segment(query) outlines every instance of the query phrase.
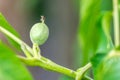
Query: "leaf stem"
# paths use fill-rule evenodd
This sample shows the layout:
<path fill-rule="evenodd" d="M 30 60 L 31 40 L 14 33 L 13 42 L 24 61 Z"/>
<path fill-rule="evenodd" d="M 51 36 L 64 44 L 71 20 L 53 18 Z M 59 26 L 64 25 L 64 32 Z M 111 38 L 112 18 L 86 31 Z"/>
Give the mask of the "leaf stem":
<path fill-rule="evenodd" d="M 74 80 L 82 80 L 82 78 L 85 73 L 88 69 L 92 67 L 92 65 L 89 61 L 89 63 L 82 67 L 78 69 L 76 75 L 76 79 Z"/>
<path fill-rule="evenodd" d="M 5 29 L 1 26 L 0 27 L 0 31 L 12 39 L 20 45 L 24 44 L 25 46 L 29 51 L 29 53 L 30 51 L 33 56 L 32 52 L 33 53 L 32 49 L 30 48 L 32 47 L 30 47 L 24 42 L 20 39 L 7 30 Z"/>
<path fill-rule="evenodd" d="M 115 45 L 116 47 L 120 45 L 120 35 L 119 28 L 120 30 L 119 25 L 119 17 L 118 4 L 118 0 L 113 0 L 113 17 L 114 21 L 113 19 L 114 23 L 114 35 Z"/>
<path fill-rule="evenodd" d="M 25 54 L 27 58 L 32 58 L 32 55 L 30 54 L 31 52 L 27 50 L 26 46 L 24 45 L 26 44 L 21 44 L 21 48 L 24 53 Z"/>

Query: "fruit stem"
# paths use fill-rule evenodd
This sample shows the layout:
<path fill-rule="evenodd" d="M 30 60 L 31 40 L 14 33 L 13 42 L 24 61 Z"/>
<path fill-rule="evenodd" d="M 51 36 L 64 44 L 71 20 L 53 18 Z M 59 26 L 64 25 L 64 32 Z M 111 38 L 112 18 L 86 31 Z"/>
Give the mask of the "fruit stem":
<path fill-rule="evenodd" d="M 40 49 L 38 45 L 39 44 L 33 43 L 33 53 L 35 58 L 41 58 Z"/>

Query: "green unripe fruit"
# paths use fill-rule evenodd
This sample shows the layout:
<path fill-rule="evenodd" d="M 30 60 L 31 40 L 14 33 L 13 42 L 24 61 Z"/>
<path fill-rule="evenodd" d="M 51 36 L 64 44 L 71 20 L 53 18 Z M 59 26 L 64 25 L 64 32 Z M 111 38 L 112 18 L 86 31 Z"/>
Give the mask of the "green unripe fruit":
<path fill-rule="evenodd" d="M 42 23 L 38 23 L 34 24 L 30 31 L 30 38 L 32 42 L 32 43 L 36 43 L 36 44 L 40 45 L 44 44 L 47 39 L 48 39 L 49 34 L 49 30 L 47 26 L 44 22 L 40 22 Z"/>

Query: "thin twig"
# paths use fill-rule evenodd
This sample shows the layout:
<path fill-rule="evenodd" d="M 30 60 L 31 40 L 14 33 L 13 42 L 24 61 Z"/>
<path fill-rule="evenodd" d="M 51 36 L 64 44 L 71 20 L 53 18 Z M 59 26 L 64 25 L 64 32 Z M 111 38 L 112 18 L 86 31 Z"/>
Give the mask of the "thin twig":
<path fill-rule="evenodd" d="M 24 42 L 20 39 L 18 38 L 10 32 L 1 26 L 0 27 L 0 31 L 4 34 L 11 38 L 12 39 L 20 45 L 24 44 L 26 47 L 31 53 L 32 55 L 33 52 L 31 48 L 32 47 L 30 47 Z"/>
<path fill-rule="evenodd" d="M 28 58 L 20 56 L 17 56 L 21 61 L 31 66 L 38 66 L 43 68 L 47 70 L 58 72 L 66 75 L 74 78 L 76 77 L 76 71 L 69 69 L 65 67 L 61 66 L 46 58 L 42 56 L 40 57 L 42 58 L 36 58 L 32 57 Z M 8 36 L 15 41 L 20 45 L 24 43 L 24 44 L 26 47 L 27 49 L 28 47 L 29 53 L 30 51 L 32 55 L 33 51 L 31 47 L 30 47 L 24 42 L 18 38 L 13 34 L 11 33 L 7 30 L 0 26 L 0 31 L 3 33 Z M 86 71 L 84 70 L 90 69 L 88 68 L 92 65 L 90 64 L 89 64 L 84 67 L 83 68 L 81 72 Z M 91 78 L 84 76 L 82 78 L 87 80 L 91 80 Z"/>
<path fill-rule="evenodd" d="M 57 64 L 50 60 L 42 56 L 41 55 L 41 59 L 35 58 L 26 58 L 21 56 L 17 56 L 21 61 L 30 66 L 38 66 L 46 70 L 51 71 L 57 72 L 68 76 L 71 77 L 75 78 L 76 76 L 76 71 L 70 69 Z M 83 79 L 88 80 L 92 80 L 90 77 L 86 76 L 82 76 L 82 79 L 85 80 Z M 88 65 L 89 67 L 89 64 Z M 81 70 L 81 72 L 82 72 L 82 71 Z"/>
<path fill-rule="evenodd" d="M 82 80 L 83 77 L 86 71 L 92 67 L 92 65 L 89 61 L 89 63 L 82 67 L 78 69 L 76 75 L 76 79 L 74 80 Z"/>

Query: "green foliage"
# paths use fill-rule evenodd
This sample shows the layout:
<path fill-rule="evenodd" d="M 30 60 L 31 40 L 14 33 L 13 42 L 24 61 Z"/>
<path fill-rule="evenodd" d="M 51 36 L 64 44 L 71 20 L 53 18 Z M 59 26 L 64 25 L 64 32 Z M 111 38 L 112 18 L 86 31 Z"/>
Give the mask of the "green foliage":
<path fill-rule="evenodd" d="M 89 60 L 90 62 L 90 58 L 94 56 L 97 52 L 105 52 L 103 53 L 107 52 L 113 48 L 113 46 L 110 33 L 112 32 L 110 32 L 112 17 L 112 12 L 110 11 L 111 9 L 110 5 L 112 4 L 108 5 L 102 3 L 108 3 L 112 1 L 110 0 L 111 1 L 106 0 L 108 1 L 98 0 L 100 1 L 96 0 L 81 0 L 80 5 L 80 25 L 78 29 L 78 42 L 80 47 L 78 48 L 81 48 L 82 52 L 82 54 L 80 55 L 82 59 L 82 65 L 85 65 Z"/>
<path fill-rule="evenodd" d="M 78 36 L 79 44 L 81 45 L 82 51 L 82 55 L 83 61 L 82 65 L 84 65 L 88 62 L 90 57 L 92 57 L 92 56 L 95 52 L 96 48 L 97 50 L 98 41 L 99 35 L 98 37 L 98 32 L 96 28 L 97 28 L 96 25 L 97 27 L 97 22 L 100 12 L 100 4 L 101 0 L 97 1 L 98 0 L 81 0 L 80 11 L 80 20 L 81 18 L 80 26 L 78 30 Z"/>
<path fill-rule="evenodd" d="M 1 12 L 0 15 L 0 26 L 4 28 L 15 35 L 16 37 L 20 37 L 20 36 L 16 30 L 15 32 L 15 29 L 10 25 L 2 14 Z M 20 49 L 20 47 L 16 42 L 11 39 L 12 38 L 7 37 L 8 41 L 12 44 L 10 45 L 14 45 L 15 48 Z"/>
<path fill-rule="evenodd" d="M 28 71 L 26 69 L 21 63 L 15 55 L 15 53 L 13 51 L 0 41 L 0 80 L 32 80 L 32 78 Z"/>
<path fill-rule="evenodd" d="M 58 80 L 75 80 L 73 78 L 63 75 L 62 74 Z"/>
<path fill-rule="evenodd" d="M 103 15 L 102 19 L 102 23 L 100 24 L 102 24 L 102 28 L 104 32 L 105 36 L 107 39 L 108 45 L 107 43 L 107 48 L 112 48 L 110 47 L 114 48 L 113 47 L 112 41 L 110 33 L 111 29 L 111 24 L 110 24 L 112 20 L 112 12 L 105 12 Z"/>
<path fill-rule="evenodd" d="M 15 55 L 15 53 L 7 46 L 1 41 L 0 42 L 0 80 L 32 80 L 32 78 L 28 71 L 26 69 L 21 63 Z M 15 31 L 15 30 L 7 21 L 4 16 L 0 13 L 0 27 L 2 27 L 7 30 L 18 38 L 21 36 Z M 20 46 L 8 36 L 7 37 L 8 41 L 13 45 L 15 45 L 13 46 L 18 48 L 16 49 L 20 49 Z"/>
<path fill-rule="evenodd" d="M 102 0 L 101 5 L 101 10 L 104 11 L 112 11 L 113 5 L 112 1 L 113 2 L 112 0 Z"/>
<path fill-rule="evenodd" d="M 114 47 L 112 41 L 110 32 L 111 26 L 110 24 L 112 19 L 111 16 L 112 18 L 112 13 L 110 12 L 106 12 L 108 11 L 104 12 L 101 13 L 97 24 L 99 25 L 97 25 L 98 29 L 97 27 L 99 39 L 98 42 L 98 46 L 96 47 L 98 47 L 96 51 L 96 53 L 100 53 L 100 52 L 104 53 L 108 53 L 108 51 L 109 51 Z"/>
<path fill-rule="evenodd" d="M 97 70 L 97 69 L 106 55 L 107 54 L 101 53 L 99 53 L 95 55 L 91 60 L 93 70 L 93 74 L 96 74 Z"/>
<path fill-rule="evenodd" d="M 95 56 L 92 60 L 93 68 L 94 72 L 94 76 L 95 80 L 119 80 L 120 78 L 120 70 L 119 72 L 120 68 L 120 62 L 119 64 L 120 60 L 120 55 L 119 54 L 120 52 L 115 51 L 115 52 L 110 53 L 107 55 L 100 54 L 100 55 Z M 115 55 L 112 55 L 113 54 Z"/>
<path fill-rule="evenodd" d="M 99 39 L 99 35 L 98 37 L 99 33 L 98 25 L 97 23 L 100 12 L 100 6 L 101 0 L 97 1 L 98 0 L 83 0 L 81 1 L 80 10 L 80 26 L 78 32 L 78 39 L 80 42 L 80 43 L 82 50 L 82 55 L 83 61 L 82 65 L 85 65 L 93 55 L 94 55 L 98 45 Z"/>

